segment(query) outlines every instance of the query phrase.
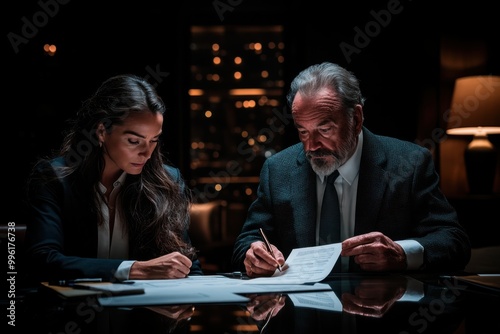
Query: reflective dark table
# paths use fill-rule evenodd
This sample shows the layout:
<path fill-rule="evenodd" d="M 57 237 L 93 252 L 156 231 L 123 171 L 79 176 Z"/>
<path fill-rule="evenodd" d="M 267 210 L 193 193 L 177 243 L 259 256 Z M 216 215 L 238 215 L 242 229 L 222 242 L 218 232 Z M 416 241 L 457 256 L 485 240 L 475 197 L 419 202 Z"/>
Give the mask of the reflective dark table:
<path fill-rule="evenodd" d="M 35 288 L 27 289 L 16 299 L 15 326 L 7 326 L 8 332 L 19 333 L 285 333 L 452 333 L 500 333 L 500 290 L 481 288 L 460 283 L 451 278 L 437 275 L 404 276 L 395 274 L 363 275 L 342 274 L 325 280 L 331 287 L 331 291 L 284 294 L 279 293 L 248 295 L 250 301 L 246 303 L 230 304 L 172 305 L 144 307 L 102 307 L 95 297 L 89 297 L 64 300 L 45 290 Z M 5 311 L 9 301 L 1 300 Z"/>

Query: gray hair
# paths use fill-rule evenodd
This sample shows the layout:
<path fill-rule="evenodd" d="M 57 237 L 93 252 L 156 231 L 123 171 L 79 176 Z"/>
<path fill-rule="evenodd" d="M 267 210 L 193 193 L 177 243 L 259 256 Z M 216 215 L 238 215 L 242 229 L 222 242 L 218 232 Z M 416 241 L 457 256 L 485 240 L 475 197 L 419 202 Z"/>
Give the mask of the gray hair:
<path fill-rule="evenodd" d="M 301 95 L 310 96 L 325 87 L 332 89 L 339 94 L 343 107 L 351 113 L 356 104 L 364 105 L 364 98 L 361 93 L 358 80 L 355 75 L 342 67 L 336 64 L 328 62 L 322 62 L 324 63 L 312 65 L 299 73 L 292 81 L 289 92 L 286 97 L 288 105 L 291 107 L 296 94 L 300 91 Z"/>

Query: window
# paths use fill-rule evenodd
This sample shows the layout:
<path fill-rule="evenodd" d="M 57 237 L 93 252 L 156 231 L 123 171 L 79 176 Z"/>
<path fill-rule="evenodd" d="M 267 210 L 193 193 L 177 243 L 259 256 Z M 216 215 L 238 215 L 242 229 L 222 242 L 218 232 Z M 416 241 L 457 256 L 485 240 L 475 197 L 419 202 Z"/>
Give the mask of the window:
<path fill-rule="evenodd" d="M 190 166 L 191 172 L 190 187 L 194 190 L 195 200 L 199 202 L 222 199 L 230 203 L 239 203 L 246 206 L 254 200 L 262 164 L 267 157 L 282 149 L 284 126 L 281 115 L 284 101 L 284 89 L 283 70 L 284 58 L 283 27 L 279 25 L 261 26 L 191 26 L 191 74 L 189 95 L 191 144 L 190 151 Z"/>

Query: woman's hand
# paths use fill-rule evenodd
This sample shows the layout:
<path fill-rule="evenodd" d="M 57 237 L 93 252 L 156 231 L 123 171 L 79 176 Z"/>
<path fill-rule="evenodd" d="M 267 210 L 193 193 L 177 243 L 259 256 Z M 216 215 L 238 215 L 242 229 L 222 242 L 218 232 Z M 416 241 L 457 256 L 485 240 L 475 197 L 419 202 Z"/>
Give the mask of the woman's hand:
<path fill-rule="evenodd" d="M 180 305 L 178 306 L 156 306 L 146 307 L 146 308 L 155 312 L 171 319 L 180 320 L 190 319 L 194 313 L 195 307 L 191 305 Z"/>
<path fill-rule="evenodd" d="M 129 276 L 129 279 L 135 280 L 142 279 L 158 279 L 181 278 L 185 278 L 189 274 L 192 262 L 189 258 L 178 252 L 174 252 L 146 261 L 137 261 L 132 265 Z"/>

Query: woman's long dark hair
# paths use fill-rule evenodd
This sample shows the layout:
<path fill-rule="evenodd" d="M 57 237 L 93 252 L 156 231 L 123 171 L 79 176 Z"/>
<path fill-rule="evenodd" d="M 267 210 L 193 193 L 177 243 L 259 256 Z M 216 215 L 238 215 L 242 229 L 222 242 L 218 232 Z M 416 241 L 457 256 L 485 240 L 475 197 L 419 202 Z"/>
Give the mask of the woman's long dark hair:
<path fill-rule="evenodd" d="M 143 79 L 134 75 L 117 75 L 106 80 L 92 96 L 83 103 L 65 136 L 58 155 L 65 158 L 65 164 L 56 171 L 57 177 L 70 177 L 74 179 L 82 198 L 92 198 L 89 209 L 95 213 L 99 223 L 103 223 L 98 197 L 100 193 L 98 187 L 101 174 L 104 168 L 103 153 L 97 139 L 96 130 L 99 124 L 104 124 L 107 131 L 112 131 L 114 125 L 120 125 L 132 113 L 164 113 L 166 108 L 153 86 Z M 195 250 L 185 242 L 183 237 L 188 228 L 191 197 L 188 189 L 174 180 L 165 168 L 165 159 L 158 144 L 139 175 L 128 175 L 120 194 L 121 206 L 120 213 L 125 222 L 129 235 L 131 254 L 138 261 L 162 255 L 174 251 L 179 251 L 190 258 L 194 258 Z"/>

